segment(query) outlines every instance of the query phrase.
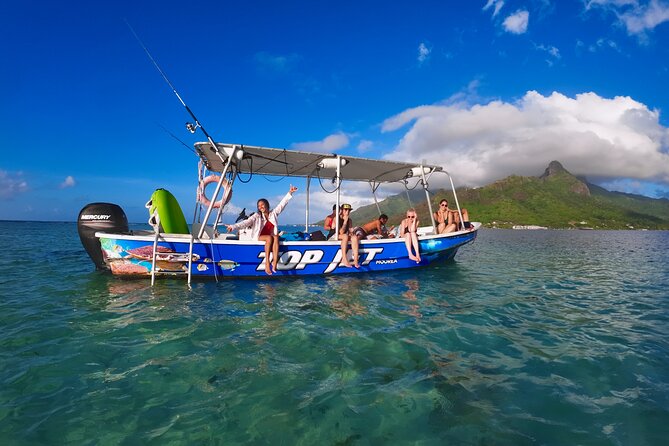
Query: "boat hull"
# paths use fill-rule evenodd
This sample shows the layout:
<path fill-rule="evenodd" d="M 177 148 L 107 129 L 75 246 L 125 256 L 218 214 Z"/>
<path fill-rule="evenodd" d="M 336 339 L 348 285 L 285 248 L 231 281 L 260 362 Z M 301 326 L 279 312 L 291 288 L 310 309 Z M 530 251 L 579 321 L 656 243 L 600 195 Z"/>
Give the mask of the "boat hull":
<path fill-rule="evenodd" d="M 280 244 L 277 271 L 272 277 L 371 272 L 419 267 L 453 258 L 460 247 L 473 241 L 476 237 L 479 226 L 477 224 L 472 230 L 443 235 L 421 236 L 419 242 L 422 261 L 418 263 L 409 259 L 404 239 L 365 240 L 360 242 L 359 257 L 360 268 L 346 267 L 342 264 L 342 255 L 339 241 L 287 241 Z M 266 277 L 264 243 L 255 241 L 225 240 L 197 240 L 193 241 L 191 272 L 193 278 Z M 151 276 L 153 264 L 153 251 L 154 235 L 131 235 L 96 233 L 101 245 L 104 261 L 114 275 L 132 277 Z M 190 235 L 165 234 L 158 238 L 154 275 L 188 277 L 190 242 Z M 348 249 L 348 257 L 352 260 L 352 251 Z"/>

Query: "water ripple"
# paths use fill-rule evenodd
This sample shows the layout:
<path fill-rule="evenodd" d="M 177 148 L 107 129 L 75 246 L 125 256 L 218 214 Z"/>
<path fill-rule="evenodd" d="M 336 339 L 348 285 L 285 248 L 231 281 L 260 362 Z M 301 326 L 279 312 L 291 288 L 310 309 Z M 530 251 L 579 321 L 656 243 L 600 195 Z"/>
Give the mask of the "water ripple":
<path fill-rule="evenodd" d="M 669 236 L 666 232 L 534 231 L 482 231 L 478 240 L 452 262 L 421 270 L 388 274 L 263 281 L 197 282 L 190 290 L 179 281 L 159 281 L 153 288 L 143 281 L 122 281 L 92 271 L 84 252 L 80 250 L 74 226 L 3 222 L 2 242 L 13 247 L 18 259 L 27 259 L 37 247 L 22 244 L 46 233 L 48 260 L 39 264 L 2 258 L 0 264 L 14 273 L 1 277 L 0 331 L 0 440 L 5 444 L 48 444 L 59 438 L 66 444 L 170 443 L 183 444 L 321 444 L 661 444 L 669 434 L 669 271 Z"/>

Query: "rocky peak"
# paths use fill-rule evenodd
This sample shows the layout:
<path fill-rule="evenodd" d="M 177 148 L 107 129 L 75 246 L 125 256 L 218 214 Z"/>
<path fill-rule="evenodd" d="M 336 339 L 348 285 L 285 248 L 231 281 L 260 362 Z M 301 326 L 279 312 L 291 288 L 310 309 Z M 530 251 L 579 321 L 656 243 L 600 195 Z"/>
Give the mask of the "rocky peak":
<path fill-rule="evenodd" d="M 590 191 L 586 182 L 575 177 L 562 166 L 560 162 L 556 161 L 551 161 L 545 171 L 539 178 L 544 181 L 554 178 L 560 175 L 569 176 L 573 178 L 573 180 L 569 190 L 574 193 L 585 196 L 590 196 Z"/>
<path fill-rule="evenodd" d="M 548 177 L 563 173 L 570 174 L 561 164 L 559 161 L 553 161 L 549 162 L 549 165 L 544 172 L 539 178 L 544 179 Z"/>

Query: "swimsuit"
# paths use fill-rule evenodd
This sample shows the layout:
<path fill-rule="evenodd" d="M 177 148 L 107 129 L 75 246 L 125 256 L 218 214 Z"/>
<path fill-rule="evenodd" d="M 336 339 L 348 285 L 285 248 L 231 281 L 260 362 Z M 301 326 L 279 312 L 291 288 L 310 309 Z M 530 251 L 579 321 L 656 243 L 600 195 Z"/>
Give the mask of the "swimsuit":
<path fill-rule="evenodd" d="M 274 225 L 268 220 L 265 224 L 261 231 L 259 235 L 261 236 L 264 235 L 273 235 Z"/>
<path fill-rule="evenodd" d="M 358 227 L 353 228 L 352 233 L 358 237 L 358 238 L 362 239 L 366 238 L 368 234 L 367 233 L 361 226 L 356 226 Z"/>

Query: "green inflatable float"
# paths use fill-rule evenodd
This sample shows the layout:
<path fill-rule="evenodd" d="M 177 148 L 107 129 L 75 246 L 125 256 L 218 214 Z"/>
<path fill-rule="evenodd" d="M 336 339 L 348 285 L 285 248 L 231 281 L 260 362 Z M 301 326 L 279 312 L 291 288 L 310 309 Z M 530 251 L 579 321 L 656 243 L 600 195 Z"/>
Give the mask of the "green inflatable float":
<path fill-rule="evenodd" d="M 161 188 L 156 190 L 152 195 L 150 200 L 146 206 L 149 210 L 151 217 L 149 222 L 155 228 L 155 221 L 154 216 L 156 212 L 159 218 L 161 228 L 161 232 L 177 234 L 190 234 L 189 228 L 181 208 L 176 199 L 169 191 Z"/>

